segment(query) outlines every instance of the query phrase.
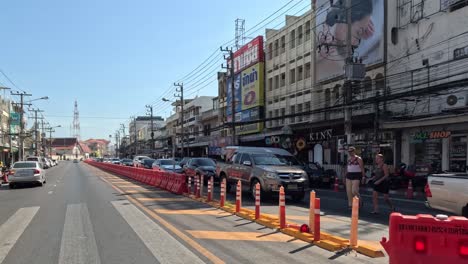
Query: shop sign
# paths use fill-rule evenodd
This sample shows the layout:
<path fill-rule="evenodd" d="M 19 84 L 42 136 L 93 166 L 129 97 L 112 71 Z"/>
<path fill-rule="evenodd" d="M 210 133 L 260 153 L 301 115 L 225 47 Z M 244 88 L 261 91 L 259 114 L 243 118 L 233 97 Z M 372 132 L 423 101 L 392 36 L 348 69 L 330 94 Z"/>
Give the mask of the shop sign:
<path fill-rule="evenodd" d="M 413 139 L 414 140 L 419 140 L 438 139 L 448 138 L 451 136 L 451 132 L 449 131 L 434 131 L 432 132 L 421 132 L 414 134 Z"/>
<path fill-rule="evenodd" d="M 332 138 L 332 134 L 333 130 L 331 129 L 326 129 L 326 130 L 318 132 L 313 132 L 309 134 L 309 139 L 311 142 L 322 141 L 326 141 Z"/>

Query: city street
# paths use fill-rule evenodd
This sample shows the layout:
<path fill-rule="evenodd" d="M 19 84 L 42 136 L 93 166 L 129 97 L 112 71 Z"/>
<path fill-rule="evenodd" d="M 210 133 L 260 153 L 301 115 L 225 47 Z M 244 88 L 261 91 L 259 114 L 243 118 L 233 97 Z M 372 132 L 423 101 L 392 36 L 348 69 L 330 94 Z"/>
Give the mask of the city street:
<path fill-rule="evenodd" d="M 28 187 L 10 190 L 4 185 L 0 192 L 0 205 L 2 209 L 0 216 L 0 263 L 16 264 L 21 263 L 176 263 L 200 263 L 204 262 L 223 263 L 258 263 L 267 261 L 273 263 L 308 263 L 312 260 L 316 263 L 387 263 L 386 258 L 373 259 L 353 253 L 347 255 L 335 254 L 294 239 L 288 236 L 192 200 L 133 182 L 99 170 L 83 163 L 77 164 L 64 161 L 58 166 L 48 170 L 47 184 L 43 187 Z M 289 207 L 293 211 L 299 207 Z"/>

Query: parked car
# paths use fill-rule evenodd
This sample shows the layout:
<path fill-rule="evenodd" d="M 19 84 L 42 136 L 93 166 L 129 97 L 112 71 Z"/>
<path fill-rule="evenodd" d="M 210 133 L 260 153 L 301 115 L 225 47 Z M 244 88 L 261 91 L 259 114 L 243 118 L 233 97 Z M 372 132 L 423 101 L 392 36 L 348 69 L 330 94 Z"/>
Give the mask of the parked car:
<path fill-rule="evenodd" d="M 128 166 L 132 167 L 133 165 L 133 160 L 131 159 L 122 159 L 121 161 L 121 165 Z"/>
<path fill-rule="evenodd" d="M 428 182 L 425 189 L 427 200 L 426 204 L 428 207 L 468 217 L 468 173 L 444 173 L 442 174 L 432 174 L 428 176 Z"/>
<path fill-rule="evenodd" d="M 135 156 L 133 160 L 133 166 L 136 167 L 143 167 L 142 162 L 145 159 L 150 159 L 150 157 L 146 156 Z"/>
<path fill-rule="evenodd" d="M 158 159 L 153 162 L 152 167 L 155 170 L 169 171 L 177 173 L 183 173 L 183 168 L 177 164 L 176 163 L 174 160 L 170 159 Z"/>
<path fill-rule="evenodd" d="M 153 164 L 155 160 L 156 159 L 144 159 L 141 164 L 142 164 L 144 168 L 151 169 L 153 168 Z"/>
<path fill-rule="evenodd" d="M 45 172 L 41 165 L 39 161 L 20 161 L 15 163 L 14 163 L 9 173 L 8 177 L 9 183 L 9 187 L 13 189 L 20 184 L 29 183 L 36 183 L 41 186 L 46 183 Z"/>
<path fill-rule="evenodd" d="M 121 160 L 117 158 L 113 158 L 112 160 L 111 158 L 111 163 L 114 164 L 115 164 L 119 165 L 121 161 L 119 161 Z"/>
<path fill-rule="evenodd" d="M 309 189 L 308 175 L 305 171 L 299 168 L 288 165 L 280 160 L 277 156 L 272 153 L 268 153 L 265 149 L 250 147 L 247 148 L 241 147 L 232 148 L 233 154 L 228 160 L 227 164 L 219 164 L 217 170 L 219 173 L 218 177 L 221 179 L 226 178 L 227 182 L 227 190 L 239 180 L 243 181 L 243 186 L 249 187 L 252 197 L 255 197 L 255 187 L 256 183 L 260 184 L 263 197 L 270 196 L 274 193 L 278 193 L 281 186 L 283 186 L 287 195 L 291 195 L 294 201 L 298 201 L 302 200 Z"/>
<path fill-rule="evenodd" d="M 189 157 L 184 157 L 186 158 L 182 158 L 177 164 L 181 167 L 183 168 L 187 163 L 190 159 Z"/>
<path fill-rule="evenodd" d="M 188 162 L 183 168 L 185 174 L 192 177 L 195 176 L 199 176 L 203 175 L 204 177 L 204 183 L 208 183 L 209 177 L 213 176 L 214 177 L 215 176 L 216 168 L 216 162 L 210 158 L 191 158 Z"/>
<path fill-rule="evenodd" d="M 30 156 L 26 158 L 26 161 L 36 161 L 40 163 L 41 167 L 45 168 L 44 167 L 43 161 L 41 157 L 34 156 Z"/>

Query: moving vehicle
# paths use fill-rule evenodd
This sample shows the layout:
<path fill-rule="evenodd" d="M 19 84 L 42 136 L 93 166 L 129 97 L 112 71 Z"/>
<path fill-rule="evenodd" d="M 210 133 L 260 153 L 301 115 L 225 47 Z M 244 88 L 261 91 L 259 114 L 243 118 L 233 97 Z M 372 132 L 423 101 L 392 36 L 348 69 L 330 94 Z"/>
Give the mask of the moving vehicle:
<path fill-rule="evenodd" d="M 20 161 L 15 163 L 14 163 L 9 173 L 8 179 L 9 181 L 9 188 L 13 189 L 20 184 L 27 183 L 35 183 L 41 186 L 46 183 L 45 172 L 41 165 L 38 161 Z"/>
<path fill-rule="evenodd" d="M 432 174 L 428 176 L 428 181 L 425 190 L 427 200 L 426 205 L 431 208 L 437 209 L 468 217 L 468 173 L 444 173 L 442 174 Z"/>
<path fill-rule="evenodd" d="M 150 159 L 150 157 L 146 156 L 135 156 L 133 160 L 133 166 L 136 167 L 143 167 L 142 161 L 145 159 Z"/>
<path fill-rule="evenodd" d="M 216 173 L 216 165 L 215 161 L 210 158 L 191 158 L 188 162 L 184 167 L 183 169 L 186 175 L 191 177 L 195 176 L 199 176 L 203 175 L 204 177 L 204 182 L 207 183 L 209 179 L 209 177 L 213 176 L 214 177 Z"/>
<path fill-rule="evenodd" d="M 74 163 L 79 163 L 78 159 L 74 159 L 73 162 Z"/>
<path fill-rule="evenodd" d="M 158 159 L 153 162 L 152 167 L 155 170 L 169 171 L 177 173 L 183 173 L 183 170 L 181 166 L 177 165 L 175 161 L 170 159 Z"/>
<path fill-rule="evenodd" d="M 128 166 L 132 167 L 133 165 L 133 160 L 131 159 L 122 159 L 121 161 L 121 165 Z"/>
<path fill-rule="evenodd" d="M 141 164 L 142 164 L 143 167 L 148 169 L 152 169 L 154 167 L 152 166 L 155 160 L 156 159 L 144 159 Z"/>
<path fill-rule="evenodd" d="M 121 160 L 120 162 L 120 159 L 116 158 L 112 158 L 111 161 L 112 164 L 118 164 L 116 165 L 120 164 Z"/>
<path fill-rule="evenodd" d="M 245 147 L 236 147 L 231 149 L 233 155 L 228 154 L 228 162 L 225 164 L 219 164 L 217 170 L 219 179 L 227 178 L 227 190 L 239 180 L 243 181 L 243 186 L 249 187 L 252 197 L 255 197 L 255 187 L 256 183 L 260 184 L 263 197 L 270 196 L 274 193 L 278 193 L 281 186 L 283 186 L 287 195 L 291 195 L 294 201 L 302 201 L 309 188 L 309 183 L 307 173 L 303 170 L 299 168 L 291 166 L 283 162 L 271 151 L 265 148 Z"/>
<path fill-rule="evenodd" d="M 187 163 L 190 159 L 191 158 L 186 157 L 182 159 L 177 163 L 180 167 L 181 167 L 183 168 Z"/>

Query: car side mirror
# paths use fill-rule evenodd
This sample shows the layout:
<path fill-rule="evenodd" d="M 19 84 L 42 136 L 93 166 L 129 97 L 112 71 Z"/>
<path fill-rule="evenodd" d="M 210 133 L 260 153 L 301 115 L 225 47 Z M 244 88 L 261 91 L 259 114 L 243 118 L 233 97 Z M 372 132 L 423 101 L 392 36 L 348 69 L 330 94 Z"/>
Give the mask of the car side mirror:
<path fill-rule="evenodd" d="M 252 165 L 251 161 L 244 161 L 242 164 L 246 166 L 252 166 Z"/>

